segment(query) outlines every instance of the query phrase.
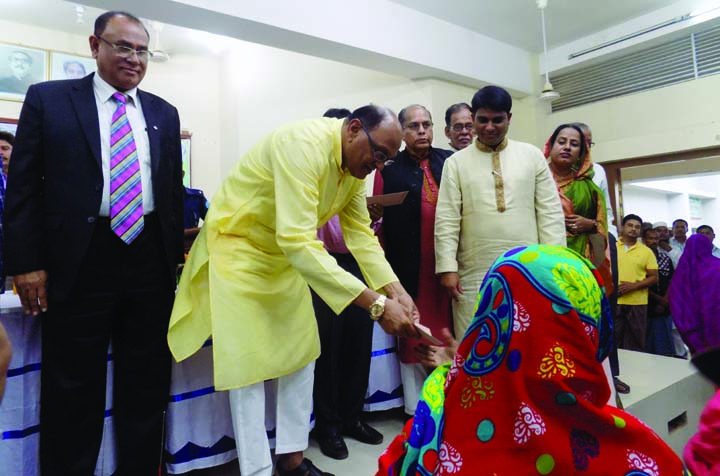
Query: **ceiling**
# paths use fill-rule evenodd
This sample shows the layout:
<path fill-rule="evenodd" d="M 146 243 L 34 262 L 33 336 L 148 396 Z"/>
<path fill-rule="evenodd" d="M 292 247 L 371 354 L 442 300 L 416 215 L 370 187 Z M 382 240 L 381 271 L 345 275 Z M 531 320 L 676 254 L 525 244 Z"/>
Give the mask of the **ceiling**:
<path fill-rule="evenodd" d="M 391 1 L 458 25 L 534 53 L 542 53 L 542 37 L 540 12 L 536 4 L 536 0 L 445 0 L 441 2 L 434 0 L 391 0 Z M 545 12 L 548 35 L 548 48 L 568 43 L 588 35 L 677 2 L 677 0 L 549 0 Z"/>
<path fill-rule="evenodd" d="M 423 13 L 464 27 L 508 44 L 536 53 L 542 52 L 540 16 L 535 0 L 443 0 L 390 0 L 396 3 Z M 548 48 L 567 43 L 635 17 L 677 2 L 676 0 L 549 0 L 546 10 L 546 19 L 548 26 Z M 84 23 L 76 22 L 75 4 L 61 0 L 3 0 L 3 19 L 83 35 L 89 34 L 94 18 L 102 11 L 85 6 Z M 202 53 L 212 53 L 208 49 L 187 36 L 187 29 L 170 26 L 162 30 L 162 45 L 165 50 Z"/>

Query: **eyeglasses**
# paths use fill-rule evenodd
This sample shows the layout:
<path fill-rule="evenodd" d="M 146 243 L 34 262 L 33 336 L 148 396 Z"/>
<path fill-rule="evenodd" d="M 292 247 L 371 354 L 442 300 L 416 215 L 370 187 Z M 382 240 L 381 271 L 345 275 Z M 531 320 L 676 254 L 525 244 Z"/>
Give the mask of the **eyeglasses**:
<path fill-rule="evenodd" d="M 426 121 L 421 123 L 416 122 L 412 122 L 408 124 L 405 126 L 406 128 L 416 132 L 420 130 L 421 125 L 424 130 L 429 130 L 433 127 L 433 123 L 429 121 Z"/>
<path fill-rule="evenodd" d="M 373 156 L 376 162 L 384 163 L 385 166 L 391 165 L 394 161 L 388 158 L 386 154 L 381 150 L 377 146 L 371 137 L 370 133 L 362 122 L 360 122 L 362 128 L 368 139 L 368 143 L 373 151 Z"/>
<path fill-rule="evenodd" d="M 454 124 L 451 129 L 455 132 L 461 132 L 464 130 L 472 131 L 473 124 L 471 123 L 462 124 L 458 123 L 459 124 Z"/>
<path fill-rule="evenodd" d="M 99 39 L 104 42 L 112 48 L 117 56 L 124 58 L 130 58 L 134 54 L 140 61 L 144 62 L 154 55 L 152 52 L 146 49 L 139 50 L 126 46 L 116 44 L 112 43 L 105 39 L 100 36 L 95 36 Z"/>

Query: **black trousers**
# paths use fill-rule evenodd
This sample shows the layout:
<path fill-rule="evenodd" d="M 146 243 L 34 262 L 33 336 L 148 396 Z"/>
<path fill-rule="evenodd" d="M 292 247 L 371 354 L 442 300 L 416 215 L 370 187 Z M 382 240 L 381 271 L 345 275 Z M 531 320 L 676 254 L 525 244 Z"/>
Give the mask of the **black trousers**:
<path fill-rule="evenodd" d="M 42 476 L 93 476 L 100 447 L 105 416 L 106 379 L 108 345 L 112 341 L 113 389 L 113 414 L 118 462 L 116 475 L 157 476 L 160 463 L 164 417 L 170 384 L 170 357 L 166 336 L 175 291 L 169 288 L 167 266 L 157 217 L 153 214 L 146 216 L 143 232 L 128 246 L 111 231 L 108 219 L 99 219 L 79 276 L 70 296 L 62 302 L 48 302 L 48 310 L 42 317 L 42 351 L 40 437 L 40 460 Z"/>
<path fill-rule="evenodd" d="M 612 294 L 608 296 L 613 323 L 614 324 L 617 311 L 617 304 L 619 280 L 617 254 L 617 246 L 615 237 L 610 233 L 608 233 L 611 264 L 611 269 L 614 289 Z M 609 357 L 609 361 L 612 375 L 615 377 L 619 376 L 620 372 L 618 352 L 618 343 L 613 335 L 613 345 Z"/>
<path fill-rule="evenodd" d="M 316 362 L 313 395 L 317 431 L 323 434 L 341 433 L 344 428 L 349 428 L 356 424 L 362 411 L 369 378 L 372 343 L 373 322 L 367 311 L 353 304 L 349 305 L 340 315 L 336 315 L 313 291 L 313 303 L 321 341 L 321 354 Z M 362 275 L 357 263 L 351 254 L 333 254 L 340 266 L 362 280 Z"/>

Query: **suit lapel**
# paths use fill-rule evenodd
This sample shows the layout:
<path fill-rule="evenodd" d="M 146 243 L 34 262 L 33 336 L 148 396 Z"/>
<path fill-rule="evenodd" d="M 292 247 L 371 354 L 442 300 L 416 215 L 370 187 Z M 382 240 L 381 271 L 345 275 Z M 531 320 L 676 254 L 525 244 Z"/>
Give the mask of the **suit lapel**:
<path fill-rule="evenodd" d="M 154 97 L 138 89 L 138 96 L 140 99 L 143 114 L 145 118 L 150 149 L 152 169 L 152 173 L 157 176 L 160 159 L 161 131 L 160 111 L 158 109 L 158 103 Z"/>
<path fill-rule="evenodd" d="M 70 95 L 72 103 L 84 134 L 94 157 L 101 170 L 102 168 L 102 160 L 98 113 L 93 87 L 93 75 L 90 75 L 85 78 L 78 80 L 71 90 Z"/>

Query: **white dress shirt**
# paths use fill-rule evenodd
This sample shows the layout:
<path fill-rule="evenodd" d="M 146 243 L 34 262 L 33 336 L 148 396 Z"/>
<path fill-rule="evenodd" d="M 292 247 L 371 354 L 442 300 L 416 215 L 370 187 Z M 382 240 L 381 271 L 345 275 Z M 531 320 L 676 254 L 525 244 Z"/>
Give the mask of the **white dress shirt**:
<path fill-rule="evenodd" d="M 119 103 L 111 97 L 118 91 L 101 78 L 96 72 L 93 79 L 93 86 L 98 113 L 101 146 L 103 181 L 103 194 L 99 214 L 101 216 L 110 216 L 110 132 L 112 117 Z M 155 209 L 152 187 L 152 172 L 149 142 L 145 120 L 136 87 L 123 93 L 128 97 L 126 105 L 126 114 L 133 132 L 140 168 L 142 191 L 143 214 L 147 215 Z"/>

